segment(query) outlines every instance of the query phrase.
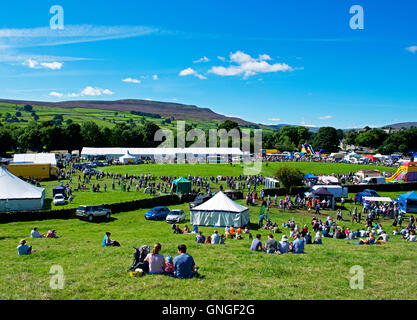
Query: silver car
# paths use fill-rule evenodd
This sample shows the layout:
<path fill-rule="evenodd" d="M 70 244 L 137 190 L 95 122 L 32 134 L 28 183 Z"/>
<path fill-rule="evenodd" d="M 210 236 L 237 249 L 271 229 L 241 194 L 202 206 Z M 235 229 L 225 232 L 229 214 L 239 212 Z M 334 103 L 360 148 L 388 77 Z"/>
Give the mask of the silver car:
<path fill-rule="evenodd" d="M 109 220 L 111 216 L 111 211 L 110 209 L 106 209 L 100 206 L 92 205 L 82 205 L 84 206 L 79 206 L 76 211 L 76 215 L 80 218 L 85 218 L 89 220 L 90 222 L 98 218 L 105 218 Z"/>
<path fill-rule="evenodd" d="M 185 221 L 185 212 L 181 209 L 175 209 L 171 211 L 166 218 L 166 222 L 169 223 L 179 223 Z"/>

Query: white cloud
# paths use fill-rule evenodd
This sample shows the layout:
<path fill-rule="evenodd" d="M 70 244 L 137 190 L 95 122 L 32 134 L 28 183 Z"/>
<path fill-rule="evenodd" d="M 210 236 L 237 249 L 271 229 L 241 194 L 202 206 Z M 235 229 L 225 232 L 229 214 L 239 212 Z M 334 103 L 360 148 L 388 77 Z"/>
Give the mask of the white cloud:
<path fill-rule="evenodd" d="M 49 95 L 55 97 L 61 98 L 65 95 L 64 94 L 57 92 L 50 92 Z"/>
<path fill-rule="evenodd" d="M 333 116 L 329 115 L 324 115 L 326 116 L 322 116 L 318 117 L 318 120 L 328 120 L 333 118 Z"/>
<path fill-rule="evenodd" d="M 217 57 L 217 58 L 222 61 L 224 62 L 226 59 L 224 57 L 220 56 Z"/>
<path fill-rule="evenodd" d="M 270 118 L 267 120 L 277 122 L 281 121 L 281 119 L 279 118 Z"/>
<path fill-rule="evenodd" d="M 409 46 L 411 47 L 407 47 L 406 50 L 414 54 L 417 52 L 417 46 Z"/>
<path fill-rule="evenodd" d="M 62 68 L 63 64 L 64 63 L 56 62 L 41 62 L 41 63 L 33 59 L 30 58 L 28 59 L 21 64 L 32 69 L 40 69 L 42 68 L 54 70 L 59 70 Z"/>
<path fill-rule="evenodd" d="M 62 68 L 63 64 L 63 63 L 58 62 L 54 62 L 48 63 L 50 62 L 43 62 L 45 63 L 41 63 L 39 64 L 45 68 L 53 70 L 60 70 Z"/>
<path fill-rule="evenodd" d="M 210 60 L 205 56 L 197 60 L 193 61 L 193 63 L 194 63 L 209 62 Z"/>
<path fill-rule="evenodd" d="M 270 56 L 265 54 L 261 55 L 256 59 L 245 53 L 241 51 L 239 51 L 230 54 L 230 61 L 235 64 L 228 67 L 217 66 L 213 66 L 209 71 L 209 73 L 213 73 L 217 75 L 224 76 L 237 76 L 242 75 L 246 78 L 255 75 L 259 73 L 267 73 L 280 72 L 293 71 L 294 69 L 287 64 L 281 63 L 270 64 L 265 60 L 271 60 Z"/>
<path fill-rule="evenodd" d="M 115 93 L 107 89 L 103 89 L 95 87 L 90 86 L 86 86 L 81 92 L 81 96 L 95 96 L 108 95 L 112 95 Z"/>
<path fill-rule="evenodd" d="M 151 34 L 166 33 L 166 31 L 151 27 L 143 26 L 105 26 L 83 25 L 65 25 L 65 30 L 52 30 L 48 27 L 28 28 L 13 29 L 7 28 L 0 29 L 0 37 L 3 41 L 2 46 L 7 48 L 20 47 L 49 46 L 99 41 L 137 37 Z"/>
<path fill-rule="evenodd" d="M 138 84 L 142 82 L 141 81 L 137 79 L 132 78 L 128 77 L 130 78 L 123 79 L 122 81 L 128 83 L 134 83 Z"/>
<path fill-rule="evenodd" d="M 158 80 L 158 76 L 159 75 L 155 74 L 152 76 L 153 80 Z"/>
<path fill-rule="evenodd" d="M 194 69 L 190 68 L 187 68 L 183 70 L 179 73 L 179 76 L 186 76 L 193 75 L 198 78 L 201 79 L 207 79 L 206 77 L 196 72 Z"/>

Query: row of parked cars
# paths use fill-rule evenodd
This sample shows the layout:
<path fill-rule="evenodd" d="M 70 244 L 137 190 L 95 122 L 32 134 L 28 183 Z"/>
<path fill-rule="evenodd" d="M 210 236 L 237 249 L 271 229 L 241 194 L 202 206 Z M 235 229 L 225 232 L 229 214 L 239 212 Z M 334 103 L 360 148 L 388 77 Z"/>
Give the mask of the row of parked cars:
<path fill-rule="evenodd" d="M 151 209 L 145 213 L 145 220 L 165 220 L 169 223 L 179 223 L 184 222 L 186 218 L 184 210 L 180 209 L 175 209 L 171 210 L 164 206 L 158 206 Z M 76 216 L 82 219 L 86 219 L 91 222 L 95 220 L 104 218 L 110 221 L 111 215 L 111 210 L 97 205 L 82 205 L 77 208 L 76 212 Z M 195 200 L 190 203 L 190 208 L 197 206 L 210 199 L 210 196 L 197 196 Z"/>

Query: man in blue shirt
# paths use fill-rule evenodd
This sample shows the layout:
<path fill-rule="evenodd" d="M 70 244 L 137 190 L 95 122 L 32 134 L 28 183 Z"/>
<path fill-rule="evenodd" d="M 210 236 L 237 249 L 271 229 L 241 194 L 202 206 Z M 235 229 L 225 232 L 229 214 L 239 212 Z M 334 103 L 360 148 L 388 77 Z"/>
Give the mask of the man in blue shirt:
<path fill-rule="evenodd" d="M 297 239 L 293 242 L 293 253 L 304 253 L 304 240 L 301 240 L 300 235 L 297 235 Z"/>
<path fill-rule="evenodd" d="M 28 255 L 32 253 L 32 246 L 27 245 L 25 239 L 23 239 L 20 241 L 20 245 L 17 247 L 18 255 Z"/>
<path fill-rule="evenodd" d="M 182 244 L 178 246 L 178 254 L 179 254 L 174 260 L 174 273 L 175 277 L 183 279 L 188 278 L 192 278 L 192 277 L 197 275 L 197 269 L 196 269 L 194 260 L 192 256 L 187 254 L 186 253 L 187 247 L 183 244 Z"/>
<path fill-rule="evenodd" d="M 261 239 L 261 235 L 259 234 L 257 234 L 255 239 L 253 239 L 250 249 L 250 250 L 255 251 L 263 251 L 262 243 L 260 239 Z"/>

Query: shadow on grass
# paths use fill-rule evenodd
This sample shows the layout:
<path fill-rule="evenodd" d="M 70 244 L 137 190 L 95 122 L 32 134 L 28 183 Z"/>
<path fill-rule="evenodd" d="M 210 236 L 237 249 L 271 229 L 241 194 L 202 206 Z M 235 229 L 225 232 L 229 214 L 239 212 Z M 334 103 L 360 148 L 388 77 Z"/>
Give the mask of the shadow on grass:
<path fill-rule="evenodd" d="M 109 223 L 119 220 L 116 218 L 111 217 L 110 219 L 103 218 L 99 219 L 101 218 L 96 218 L 92 221 L 90 221 L 83 219 L 85 222 L 97 224 L 108 223 Z"/>

